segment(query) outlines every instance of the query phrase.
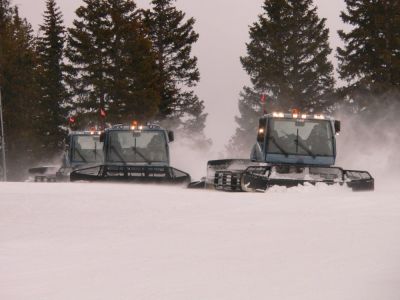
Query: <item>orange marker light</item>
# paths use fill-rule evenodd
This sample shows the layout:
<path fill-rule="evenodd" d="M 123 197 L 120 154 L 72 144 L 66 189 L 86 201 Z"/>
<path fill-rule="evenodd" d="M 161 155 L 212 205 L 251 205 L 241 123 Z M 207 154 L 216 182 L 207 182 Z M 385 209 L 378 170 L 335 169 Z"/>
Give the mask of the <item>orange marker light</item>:
<path fill-rule="evenodd" d="M 130 129 L 131 127 L 131 130 L 135 130 L 138 126 L 138 122 L 136 121 L 132 121 L 131 125 Z"/>

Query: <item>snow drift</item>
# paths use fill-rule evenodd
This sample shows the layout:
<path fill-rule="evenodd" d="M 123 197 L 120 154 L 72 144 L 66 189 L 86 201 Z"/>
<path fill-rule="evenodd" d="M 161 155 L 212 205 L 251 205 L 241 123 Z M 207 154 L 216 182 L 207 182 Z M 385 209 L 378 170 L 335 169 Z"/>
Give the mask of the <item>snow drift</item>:
<path fill-rule="evenodd" d="M 400 294 L 400 199 L 397 188 L 379 189 L 373 193 L 354 193 L 341 188 L 324 186 L 287 189 L 276 188 L 265 194 L 227 193 L 188 190 L 177 187 L 83 184 L 48 184 L 10 183 L 0 185 L 0 299 L 243 299 L 386 299 L 398 299 Z"/>

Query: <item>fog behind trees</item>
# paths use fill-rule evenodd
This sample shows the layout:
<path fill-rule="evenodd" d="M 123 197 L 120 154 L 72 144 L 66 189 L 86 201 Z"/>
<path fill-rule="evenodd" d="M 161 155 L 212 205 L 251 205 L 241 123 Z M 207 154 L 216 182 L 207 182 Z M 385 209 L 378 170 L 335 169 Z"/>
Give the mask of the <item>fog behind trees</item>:
<path fill-rule="evenodd" d="M 239 114 L 238 107 L 239 94 L 244 85 L 249 84 L 249 78 L 240 63 L 239 57 L 245 55 L 246 51 L 245 43 L 249 40 L 249 26 L 255 21 L 260 13 L 263 0 L 220 0 L 212 1 L 178 0 L 175 5 L 189 16 L 196 19 L 195 29 L 200 35 L 199 40 L 193 47 L 193 52 L 199 59 L 198 63 L 201 79 L 196 91 L 200 99 L 204 100 L 208 116 L 205 134 L 213 140 L 214 147 L 218 150 L 222 150 L 230 138 L 234 133 L 237 126 L 234 117 Z M 318 7 L 318 11 L 321 17 L 327 18 L 327 26 L 330 30 L 330 44 L 333 50 L 342 44 L 337 34 L 337 30 L 348 27 L 343 24 L 340 19 L 340 11 L 346 8 L 343 0 L 316 0 L 315 3 Z M 45 8 L 45 1 L 19 0 L 14 3 L 19 5 L 21 14 L 31 22 L 35 30 L 42 21 L 42 15 Z M 66 1 L 59 1 L 59 5 L 63 13 L 66 26 L 70 26 L 75 16 L 75 10 L 81 4 L 81 0 L 70 0 Z M 135 1 L 139 7 L 149 8 L 149 1 L 145 0 Z M 335 53 L 331 53 L 330 57 L 336 67 Z M 337 84 L 343 84 L 340 80 Z"/>

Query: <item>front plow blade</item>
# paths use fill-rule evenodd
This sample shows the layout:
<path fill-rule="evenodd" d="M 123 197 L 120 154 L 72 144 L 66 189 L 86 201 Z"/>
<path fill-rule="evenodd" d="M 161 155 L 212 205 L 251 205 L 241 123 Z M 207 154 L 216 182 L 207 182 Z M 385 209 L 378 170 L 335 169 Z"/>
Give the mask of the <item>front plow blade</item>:
<path fill-rule="evenodd" d="M 345 170 L 344 172 L 347 179 L 347 185 L 354 191 L 373 191 L 374 189 L 374 179 L 370 174 L 369 172 L 365 171 L 364 171 Z"/>
<path fill-rule="evenodd" d="M 187 173 L 171 167 L 165 166 L 122 166 L 102 165 L 100 166 L 92 167 L 73 171 L 70 176 L 71 181 L 108 182 L 119 182 L 142 183 L 178 184 L 190 183 L 190 175 Z"/>
<path fill-rule="evenodd" d="M 39 167 L 31 168 L 28 170 L 29 174 L 33 177 L 35 182 L 55 182 L 57 181 L 56 176 L 56 174 L 60 167 L 56 166 L 42 166 L 44 167 Z"/>

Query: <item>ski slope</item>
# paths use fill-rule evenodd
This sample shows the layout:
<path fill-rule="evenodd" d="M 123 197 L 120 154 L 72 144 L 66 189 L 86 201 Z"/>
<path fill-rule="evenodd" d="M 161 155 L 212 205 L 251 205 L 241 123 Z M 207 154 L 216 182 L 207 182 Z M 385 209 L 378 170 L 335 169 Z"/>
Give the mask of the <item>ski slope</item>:
<path fill-rule="evenodd" d="M 238 299 L 317 299 L 364 300 L 375 299 L 400 300 L 400 190 L 394 181 L 385 183 L 377 181 L 377 191 L 370 193 L 355 193 L 339 187 L 317 186 L 288 189 L 276 188 L 264 194 L 224 193 L 171 187 L 105 184 L 48 184 L 14 183 L 0 184 L 0 299 L 10 300 L 29 299 L 183 299 L 233 300 Z"/>

